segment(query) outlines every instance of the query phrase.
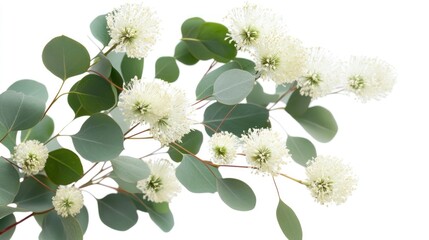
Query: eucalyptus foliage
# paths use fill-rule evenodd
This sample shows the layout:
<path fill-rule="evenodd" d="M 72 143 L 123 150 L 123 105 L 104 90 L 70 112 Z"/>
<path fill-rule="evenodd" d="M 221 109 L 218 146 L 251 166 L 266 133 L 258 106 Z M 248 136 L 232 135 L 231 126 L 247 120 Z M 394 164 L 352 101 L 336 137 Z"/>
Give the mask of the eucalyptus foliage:
<path fill-rule="evenodd" d="M 272 111 L 281 111 L 289 116 L 308 133 L 304 136 L 288 136 L 286 141 L 282 143 L 297 164 L 306 167 L 309 161 L 317 157 L 315 141 L 325 143 L 331 141 L 337 133 L 338 125 L 332 113 L 324 107 L 315 105 L 311 96 L 300 94 L 301 85 L 294 82 L 278 85 L 276 92 L 268 92 L 260 71 L 255 70 L 255 60 L 241 57 L 237 44 L 231 39 L 230 31 L 225 25 L 196 17 L 185 20 L 180 30 L 182 37 L 171 44 L 171 56 L 160 56 L 154 64 L 144 64 L 144 58 L 135 58 L 115 51 L 118 44 L 111 44 L 106 14 L 95 18 L 89 26 L 93 36 L 103 46 L 98 54 L 91 56 L 85 46 L 68 36 L 57 36 L 47 43 L 42 52 L 43 64 L 52 75 L 52 81 L 62 82 L 57 96 L 48 96 L 47 88 L 55 85 L 46 86 L 34 80 L 18 80 L 0 94 L 0 141 L 11 153 L 0 158 L 0 239 L 10 239 L 21 220 L 16 218 L 15 213 L 27 212 L 29 218 L 35 218 L 41 228 L 39 239 L 83 239 L 90 220 L 95 222 L 98 217 L 89 217 L 87 209 L 83 207 L 77 215 L 63 217 L 55 212 L 52 201 L 56 189 L 61 185 L 71 185 L 81 189 L 92 186 L 114 190 L 111 194 L 97 199 L 99 218 L 106 226 L 119 231 L 126 231 L 137 223 L 139 214 L 147 214 L 162 231 L 169 232 L 174 226 L 173 209 L 165 202 L 150 201 L 137 186 L 141 180 L 152 177 L 151 170 L 145 160 L 160 153 L 174 164 L 176 178 L 186 190 L 195 193 L 209 193 L 215 195 L 229 207 L 239 211 L 250 211 L 257 205 L 257 197 L 251 186 L 238 178 L 222 176 L 222 168 L 235 167 L 256 171 L 258 167 L 246 165 L 217 164 L 205 154 L 206 143 L 212 135 L 224 131 L 240 137 L 251 129 L 272 128 Z M 119 96 L 134 80 L 142 78 L 144 66 L 155 69 L 155 75 L 146 77 L 160 79 L 169 83 L 180 81 L 180 68 L 201 68 L 201 61 L 212 61 L 210 67 L 195 86 L 194 114 L 202 116 L 202 121 L 194 124 L 205 132 L 194 129 L 182 136 L 180 140 L 159 146 L 145 125 L 124 118 L 118 109 Z M 43 171 L 33 175 L 24 174 L 13 160 L 16 145 L 29 140 L 36 140 L 48 146 L 49 154 Z M 277 210 L 271 214 L 276 216 L 281 230 L 289 240 L 302 239 L 303 231 L 297 215 L 279 195 Z M 73 135 L 64 135 L 62 131 L 68 126 L 57 125 L 57 119 L 48 116 L 63 95 L 67 95 L 67 105 L 61 107 L 63 111 L 70 111 L 75 115 L 71 122 L 82 119 L 81 124 Z M 127 156 L 123 154 L 127 141 L 140 141 L 139 148 L 133 150 L 136 156 Z M 286 177 L 308 186 L 307 182 L 292 178 L 281 172 L 272 173 L 274 179 Z M 73 147 L 60 147 L 57 138 L 70 138 Z M 64 82 L 71 82 L 70 89 L 64 89 Z M 94 195 L 85 194 L 87 198 Z"/>

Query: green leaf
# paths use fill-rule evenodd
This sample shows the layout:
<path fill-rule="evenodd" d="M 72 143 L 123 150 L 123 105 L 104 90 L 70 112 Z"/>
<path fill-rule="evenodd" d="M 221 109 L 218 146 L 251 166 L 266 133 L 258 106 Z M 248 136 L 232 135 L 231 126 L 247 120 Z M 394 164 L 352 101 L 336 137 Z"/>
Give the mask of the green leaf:
<path fill-rule="evenodd" d="M 52 208 L 52 198 L 54 195 L 54 193 L 43 186 L 39 181 L 43 183 L 49 187 L 53 190 L 57 187 L 46 177 L 42 175 L 36 175 L 33 177 L 37 178 L 38 182 L 32 177 L 26 177 L 22 183 L 18 192 L 13 202 L 16 203 L 18 208 L 21 208 L 36 212 L 43 211 Z"/>
<path fill-rule="evenodd" d="M 237 104 L 244 100 L 252 90 L 254 85 L 255 80 L 255 76 L 246 71 L 238 69 L 231 69 L 221 74 L 216 80 L 214 84 L 214 90 L 213 94 L 217 101 L 224 104 L 228 105 L 232 105 Z"/>
<path fill-rule="evenodd" d="M 292 89 L 296 87 L 296 82 L 291 82 L 293 83 L 285 83 L 281 85 L 278 85 L 277 84 L 275 93 L 280 97 L 280 96 L 285 94 L 281 100 L 282 102 L 287 103 L 292 94 L 291 94 L 294 90 Z"/>
<path fill-rule="evenodd" d="M 1 144 L 3 144 L 10 152 L 11 154 L 14 150 L 15 145 L 16 147 L 16 139 L 17 133 L 16 131 L 12 131 L 8 133 L 8 130 L 4 127 L 2 123 L 0 121 L 0 137 L 2 137 L 6 135 L 7 133 L 7 135 L 0 143 Z M 1 113 L 1 109 L 0 111 Z"/>
<path fill-rule="evenodd" d="M 179 69 L 177 65 L 176 61 L 174 57 L 159 57 L 155 64 L 155 77 L 159 79 L 161 79 L 168 82 L 173 82 L 177 80 L 179 76 Z"/>
<path fill-rule="evenodd" d="M 65 36 L 60 36 L 53 39 L 49 42 L 47 44 L 43 50 L 42 57 L 43 62 L 46 68 L 52 73 L 56 76 L 63 80 L 65 80 L 69 78 L 83 73 L 87 71 L 90 65 L 90 56 L 88 52 L 83 45 L 76 41 L 72 39 Z"/>
<path fill-rule="evenodd" d="M 119 178 L 115 173 L 116 172 L 112 172 L 109 176 L 111 178 L 118 184 L 119 188 L 120 188 L 128 192 L 133 193 L 139 193 L 143 192 L 141 190 L 137 188 L 136 183 L 133 183 L 127 182 Z"/>
<path fill-rule="evenodd" d="M 123 195 L 119 194 L 110 194 L 102 199 L 98 199 L 98 209 L 100 218 L 103 223 L 107 226 L 111 228 L 116 230 L 123 231 L 127 230 L 133 226 L 137 223 L 138 217 L 136 210 L 136 207 L 130 199 Z"/>
<path fill-rule="evenodd" d="M 185 154 L 181 163 L 176 169 L 176 176 L 183 186 L 185 186 L 190 192 L 199 193 L 213 193 L 217 191 L 217 186 L 216 179 L 222 179 L 221 175 L 218 169 L 203 163 L 197 159 L 190 155 Z"/>
<path fill-rule="evenodd" d="M 143 161 L 139 159 L 131 157 L 125 156 L 120 156 L 111 161 L 114 173 L 122 180 L 136 185 L 138 181 L 147 178 L 150 174 L 150 170 L 147 164 Z"/>
<path fill-rule="evenodd" d="M 28 210 L 20 208 L 16 208 L 5 206 L 0 206 L 0 219 L 1 219 L 6 216 L 15 212 L 28 212 Z"/>
<path fill-rule="evenodd" d="M 109 109 L 114 106 L 116 102 L 115 95 L 110 84 L 102 78 L 96 75 L 91 74 L 86 76 L 75 84 L 71 89 L 71 92 L 68 96 L 68 100 L 69 104 L 74 111 L 77 117 L 84 115 L 91 115 L 100 111 Z"/>
<path fill-rule="evenodd" d="M 269 103 L 277 101 L 277 100 L 279 96 L 273 94 L 269 94 L 265 93 L 263 87 L 259 84 L 261 83 L 256 82 L 256 83 L 253 88 L 253 89 L 250 93 L 246 98 L 247 103 L 251 103 L 257 105 L 259 105 L 263 107 L 266 107 Z"/>
<path fill-rule="evenodd" d="M 107 25 L 106 14 L 96 17 L 92 22 L 91 21 L 90 28 L 91 32 L 96 39 L 100 41 L 104 46 L 107 46 L 109 43 L 111 39 L 111 38 L 108 32 Z"/>
<path fill-rule="evenodd" d="M 34 97 L 10 90 L 0 93 L 0 123 L 4 128 L 7 132 L 13 130 L 22 130 L 30 128 L 36 125 L 41 119 L 44 113 L 45 107 L 45 103 L 41 100 Z"/>
<path fill-rule="evenodd" d="M 177 60 L 186 65 L 192 65 L 196 64 L 199 60 L 192 55 L 189 51 L 187 46 L 185 42 L 181 41 L 176 45 L 174 56 L 176 59 Z"/>
<path fill-rule="evenodd" d="M 303 235 L 301 225 L 294 211 L 281 200 L 279 200 L 279 202 L 276 213 L 277 219 L 281 229 L 286 237 L 290 240 L 301 240 Z"/>
<path fill-rule="evenodd" d="M 116 107 L 109 113 L 110 115 L 120 127 L 123 133 L 125 133 L 130 128 L 130 124 L 127 122 L 125 120 L 120 110 Z"/>
<path fill-rule="evenodd" d="M 269 114 L 267 109 L 256 105 L 250 104 L 226 105 L 216 102 L 208 107 L 205 111 L 204 116 L 204 122 L 206 131 L 209 136 L 215 133 L 214 130 L 217 132 L 223 131 L 227 131 L 239 136 L 245 132 L 247 132 L 249 128 L 265 128 L 270 126 L 269 119 L 268 121 Z"/>
<path fill-rule="evenodd" d="M 50 152 L 45 166 L 45 170 L 47 175 L 52 182 L 58 185 L 67 185 L 71 183 L 75 182 L 80 179 L 83 175 L 83 168 L 81 162 L 79 158 L 73 151 L 63 148 Z"/>
<path fill-rule="evenodd" d="M 83 233 L 85 233 L 88 227 L 89 220 L 89 216 L 88 211 L 86 207 L 87 206 L 83 206 L 81 210 L 80 209 L 80 213 L 75 216 L 75 218 L 78 222 L 81 228 Z"/>
<path fill-rule="evenodd" d="M 220 197 L 227 205 L 233 209 L 241 211 L 247 211 L 251 210 L 255 207 L 256 203 L 256 197 L 252 189 L 247 184 L 240 180 L 231 178 L 227 178 L 223 179 L 217 179 L 217 189 Z"/>
<path fill-rule="evenodd" d="M 181 27 L 181 30 L 182 36 L 192 37 L 196 37 L 198 35 L 198 31 L 202 24 L 206 23 L 205 22 L 204 20 L 198 17 L 193 17 L 195 18 L 190 18 L 184 21 Z"/>
<path fill-rule="evenodd" d="M 210 72 L 201 79 L 196 88 L 196 94 L 197 100 L 199 100 L 213 95 L 213 86 L 217 78 L 223 73 L 229 70 L 234 69 L 241 69 L 247 71 L 252 74 L 256 73 L 254 69 L 255 64 L 249 60 L 240 58 L 237 58 L 232 61 L 227 63 L 216 69 Z"/>
<path fill-rule="evenodd" d="M 307 110 L 311 101 L 311 97 L 307 96 L 304 96 L 299 93 L 299 91 L 295 90 L 292 94 L 288 101 L 286 106 L 285 109 L 292 117 L 296 118 L 301 116 L 306 113 Z"/>
<path fill-rule="evenodd" d="M 45 217 L 43 221 L 42 227 L 42 231 L 39 236 L 39 240 L 55 240 L 59 239 L 70 240 L 83 240 L 83 231 L 79 223 L 76 218 L 70 217 L 64 218 L 58 215 L 55 211 L 50 211 Z"/>
<path fill-rule="evenodd" d="M 125 84 L 129 83 L 136 75 L 138 79 L 141 79 L 143 71 L 144 61 L 144 59 L 130 58 L 126 55 L 125 55 L 121 63 L 121 70 L 123 78 Z"/>
<path fill-rule="evenodd" d="M 29 140 L 37 140 L 41 142 L 45 142 L 52 136 L 54 129 L 54 122 L 52 118 L 48 116 L 45 116 L 42 120 L 33 127 L 27 130 L 22 131 L 21 134 L 21 142 L 23 142 Z"/>
<path fill-rule="evenodd" d="M 0 230 L 2 230 L 15 223 L 16 223 L 16 219 L 13 213 L 2 218 L 0 218 Z M 0 240 L 7 240 L 11 239 L 14 233 L 15 229 L 15 227 L 0 235 Z"/>
<path fill-rule="evenodd" d="M 105 114 L 98 113 L 93 115 L 86 120 L 77 134 L 71 136 L 75 149 L 81 156 L 90 161 L 94 162 L 107 161 L 118 157 L 124 148 L 123 143 L 124 142 L 122 130 L 114 120 Z"/>
<path fill-rule="evenodd" d="M 3 159 L 0 159 L 0 206 L 2 205 L 6 205 L 12 202 L 18 192 L 20 186 L 19 175 L 17 170 L 9 163 Z"/>
<path fill-rule="evenodd" d="M 111 51 L 107 56 L 107 58 L 110 62 L 113 68 L 117 70 L 119 72 L 121 72 L 121 65 L 124 58 L 126 54 L 125 52 L 119 52 Z"/>
<path fill-rule="evenodd" d="M 24 95 L 33 97 L 38 99 L 43 102 L 46 102 L 48 99 L 48 92 L 45 86 L 45 85 L 33 80 L 29 80 L 25 79 L 26 80 L 20 80 L 13 83 L 7 90 L 11 90 L 17 92 L 23 93 Z"/>
<path fill-rule="evenodd" d="M 107 78 L 111 75 L 112 68 L 112 64 L 111 64 L 109 59 L 102 53 L 99 53 L 95 59 L 93 64 L 90 68 L 90 70 L 98 75 L 101 75 Z"/>
<path fill-rule="evenodd" d="M 304 138 L 300 137 L 288 136 L 286 143 L 287 148 L 290 150 L 291 156 L 294 161 L 301 165 L 305 167 L 307 166 L 306 163 L 314 157 L 318 156 L 317 155 L 316 149 L 312 143 L 308 140 Z"/>
<path fill-rule="evenodd" d="M 174 219 L 167 202 L 159 203 L 152 202 L 144 199 L 142 194 L 136 194 L 136 195 L 139 199 L 140 200 L 135 200 L 137 199 L 133 198 L 132 199 L 137 208 L 138 209 L 144 212 L 147 212 L 152 220 L 159 228 L 165 232 L 168 232 L 173 228 L 174 224 Z"/>
<path fill-rule="evenodd" d="M 123 90 L 119 88 L 123 88 L 124 82 L 124 81 L 120 73 L 114 68 L 113 69 L 112 67 L 111 72 L 109 79 L 118 87 L 112 86 L 116 92 L 116 95 L 119 95 L 122 91 Z"/>
<path fill-rule="evenodd" d="M 189 154 L 189 152 L 195 154 L 197 154 L 199 151 L 203 141 L 203 135 L 200 131 L 196 130 L 193 130 L 182 137 L 181 142 L 175 142 L 175 144 L 170 144 L 170 146 L 167 152 L 172 160 L 179 162 L 182 160 L 184 154 Z M 176 146 L 176 144 L 180 146 L 182 147 L 180 147 Z M 186 149 L 187 151 L 183 150 Z"/>
<path fill-rule="evenodd" d="M 301 117 L 295 118 L 308 133 L 315 139 L 320 142 L 328 142 L 334 138 L 338 130 L 337 124 L 332 114 L 326 109 L 320 106 L 316 106 L 308 109 Z"/>

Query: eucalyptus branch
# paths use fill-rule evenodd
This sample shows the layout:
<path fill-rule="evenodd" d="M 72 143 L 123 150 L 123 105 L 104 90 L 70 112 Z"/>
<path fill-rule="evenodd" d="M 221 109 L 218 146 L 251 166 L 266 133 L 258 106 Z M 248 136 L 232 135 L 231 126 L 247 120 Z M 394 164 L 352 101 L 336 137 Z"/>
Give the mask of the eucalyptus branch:
<path fill-rule="evenodd" d="M 8 226 L 2 230 L 0 232 L 0 236 L 10 230 L 14 228 L 18 225 L 31 217 L 36 216 L 34 215 L 39 215 L 44 214 L 54 209 L 55 208 L 50 208 L 50 209 L 40 212 L 34 212 L 28 215 L 19 221 L 16 222 Z"/>
<path fill-rule="evenodd" d="M 65 83 L 65 80 L 63 80 L 60 86 L 60 87 L 57 92 L 51 103 L 49 104 L 43 115 L 41 119 L 43 119 L 46 115 L 47 113 L 53 105 L 59 98 L 59 96 L 63 87 Z"/>

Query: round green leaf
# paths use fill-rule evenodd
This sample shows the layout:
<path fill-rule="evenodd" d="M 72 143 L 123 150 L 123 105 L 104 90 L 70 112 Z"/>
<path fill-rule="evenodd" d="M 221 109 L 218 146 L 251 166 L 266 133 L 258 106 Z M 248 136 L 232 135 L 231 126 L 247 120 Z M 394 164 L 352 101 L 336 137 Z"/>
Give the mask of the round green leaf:
<path fill-rule="evenodd" d="M 116 102 L 115 95 L 113 91 L 112 86 L 105 80 L 99 76 L 91 74 L 86 76 L 75 84 L 71 89 L 71 92 L 68 96 L 68 100 L 69 104 L 74 111 L 77 117 L 84 115 L 91 115 L 100 111 L 109 109 L 114 106 Z"/>
<path fill-rule="evenodd" d="M 273 94 L 269 94 L 265 93 L 263 88 L 260 83 L 256 82 L 256 83 L 253 88 L 249 95 L 246 98 L 246 102 L 248 103 L 252 103 L 256 105 L 259 105 L 263 107 L 266 107 L 269 103 L 277 101 L 277 98 L 278 100 L 279 96 Z"/>
<path fill-rule="evenodd" d="M 15 223 L 16 223 L 16 219 L 13 213 L 2 218 L 0 218 L 0 231 Z M 0 235 L 0 240 L 10 240 L 12 237 L 14 233 L 15 229 L 15 227 Z"/>
<path fill-rule="evenodd" d="M 185 42 L 181 41 L 176 45 L 174 56 L 176 59 L 177 60 L 186 65 L 192 65 L 196 64 L 199 60 L 192 55 L 189 51 L 187 46 Z"/>
<path fill-rule="evenodd" d="M 194 37 L 198 36 L 198 31 L 202 24 L 206 23 L 205 22 L 202 18 L 196 17 L 192 18 L 190 18 L 184 21 L 181 27 L 181 32 L 183 37 Z"/>
<path fill-rule="evenodd" d="M 52 208 L 52 198 L 54 195 L 54 193 L 46 188 L 42 184 L 38 183 L 41 182 L 48 186 L 53 190 L 57 188 L 52 182 L 48 180 L 48 178 L 42 175 L 35 175 L 34 177 L 38 179 L 39 181 L 36 181 L 33 177 L 26 177 L 22 183 L 18 192 L 14 200 L 17 205 L 17 207 L 25 209 L 36 212 L 43 211 Z"/>
<path fill-rule="evenodd" d="M 136 158 L 125 156 L 120 156 L 111 161 L 114 173 L 122 180 L 130 183 L 134 183 L 136 185 L 138 181 L 147 178 L 150 174 L 150 170 L 147 164 L 141 160 Z"/>
<path fill-rule="evenodd" d="M 24 93 L 17 92 L 10 90 L 0 93 L 0 123 L 4 128 L 7 132 L 13 130 L 22 130 L 30 128 L 36 125 L 41 119 L 44 113 L 45 108 L 45 104 L 42 100 L 29 95 L 25 95 Z"/>
<path fill-rule="evenodd" d="M 167 202 L 159 203 L 152 202 L 144 199 L 142 194 L 136 194 L 136 196 L 140 198 L 138 200 L 132 197 L 132 200 L 136 206 L 138 210 L 140 210 L 144 212 L 147 212 L 152 220 L 162 231 L 167 232 L 168 232 L 173 228 L 174 224 L 174 219 Z"/>
<path fill-rule="evenodd" d="M 220 197 L 227 205 L 233 209 L 241 211 L 247 211 L 251 210 L 255 207 L 256 203 L 256 197 L 252 189 L 247 184 L 240 180 L 231 178 L 227 178 L 223 179 L 217 179 L 217 189 Z"/>
<path fill-rule="evenodd" d="M 174 57 L 159 57 L 155 64 L 155 77 L 159 79 L 161 79 L 168 82 L 173 82 L 177 80 L 179 76 L 179 69 L 177 65 L 176 61 Z"/>
<path fill-rule="evenodd" d="M 254 85 L 255 80 L 255 76 L 246 71 L 238 69 L 231 69 L 221 74 L 216 80 L 214 84 L 214 90 L 213 94 L 217 101 L 224 104 L 229 105 L 237 104 L 244 100 L 252 90 Z"/>
<path fill-rule="evenodd" d="M 92 162 L 107 161 L 118 157 L 124 148 L 123 143 L 124 142 L 122 130 L 114 120 L 105 114 L 98 113 L 93 115 L 86 120 L 77 134 L 71 136 L 76 150 L 82 157 Z"/>
<path fill-rule="evenodd" d="M 308 140 L 304 138 L 300 137 L 298 137 L 288 136 L 286 143 L 287 148 L 290 150 L 291 156 L 294 161 L 303 166 L 306 167 L 307 165 L 306 163 L 314 157 L 318 156 L 317 155 L 316 149 L 312 143 Z"/>
<path fill-rule="evenodd" d="M 70 77 L 78 75 L 83 73 L 87 71 L 90 65 L 90 56 L 88 52 L 83 45 L 76 41 L 72 39 L 65 36 L 60 36 L 53 39 L 49 42 L 47 44 L 43 50 L 42 57 L 43 62 L 46 68 L 56 76 L 63 80 L 65 80 Z"/>
<path fill-rule="evenodd" d="M 18 192 L 20 184 L 18 171 L 9 163 L 2 159 L 0 159 L 0 206 L 2 205 L 6 205 L 12 202 Z"/>
<path fill-rule="evenodd" d="M 139 79 L 141 79 L 143 72 L 144 63 L 144 59 L 130 58 L 126 55 L 125 55 L 122 60 L 120 67 L 122 73 L 123 79 L 125 84 L 129 83 L 135 76 Z"/>
<path fill-rule="evenodd" d="M 38 99 L 43 102 L 46 102 L 48 99 L 48 92 L 45 86 L 45 85 L 33 80 L 29 80 L 25 79 L 26 80 L 20 80 L 13 83 L 8 89 L 16 92 L 20 92 L 26 95 L 27 96 L 31 96 Z"/>
<path fill-rule="evenodd" d="M 64 218 L 58 215 L 55 211 L 50 211 L 45 217 L 43 221 L 42 227 L 42 231 L 39 236 L 39 240 L 54 240 L 58 239 L 71 240 L 83 240 L 83 232 L 81 227 L 77 219 L 73 217 Z"/>
<path fill-rule="evenodd" d="M 338 130 L 337 124 L 332 114 L 326 109 L 320 106 L 316 106 L 308 109 L 304 114 L 297 118 L 295 118 L 308 133 L 314 138 L 318 141 L 323 142 L 328 142 L 334 138 Z"/>
<path fill-rule="evenodd" d="M 54 183 L 58 185 L 67 185 L 71 183 L 75 182 L 80 179 L 83 175 L 83 168 L 81 162 L 79 158 L 73 151 L 67 149 L 61 148 L 63 149 L 58 149 L 54 151 L 50 152 L 45 167 L 45 171 L 50 180 Z"/>
<path fill-rule="evenodd" d="M 296 118 L 302 116 L 307 110 L 311 101 L 311 97 L 301 95 L 299 91 L 295 90 L 290 97 L 285 108 L 285 109 L 292 117 Z"/>
<path fill-rule="evenodd" d="M 80 211 L 80 213 L 75 216 L 75 218 L 78 222 L 81 228 L 83 233 L 85 233 L 88 227 L 89 220 L 89 216 L 88 211 L 86 207 L 87 206 L 83 206 L 83 207 Z"/>
<path fill-rule="evenodd" d="M 197 154 L 199 151 L 203 141 L 203 135 L 201 132 L 197 130 L 193 130 L 182 137 L 181 142 L 177 142 L 174 144 L 170 144 L 170 146 L 167 152 L 172 160 L 179 162 L 182 160 L 184 154 L 188 154 L 190 153 Z M 186 149 L 187 151 L 183 150 Z M 178 145 L 180 146 L 175 146 Z"/>
<path fill-rule="evenodd" d="M 301 240 L 303 235 L 301 225 L 294 211 L 281 200 L 280 199 L 276 212 L 276 214 L 278 222 L 285 236 L 290 240 Z"/>
<path fill-rule="evenodd" d="M 21 142 L 23 142 L 27 140 L 37 140 L 41 142 L 45 142 L 50 138 L 53 133 L 54 129 L 54 122 L 51 117 L 47 116 L 45 116 L 42 120 L 33 127 L 27 130 L 22 131 L 21 134 Z"/>
<path fill-rule="evenodd" d="M 130 193 L 142 193 L 142 191 L 141 190 L 137 188 L 137 184 L 135 183 L 133 183 L 127 182 L 118 177 L 115 173 L 116 172 L 113 172 L 108 176 L 112 179 L 118 184 L 119 188 L 120 188 Z"/>
<path fill-rule="evenodd" d="M 245 132 L 247 132 L 249 128 L 265 128 L 270 126 L 269 119 L 268 121 L 269 114 L 267 109 L 256 105 L 250 104 L 226 105 L 216 102 L 208 107 L 205 111 L 204 116 L 204 122 L 203 122 L 206 126 L 205 128 L 208 135 L 214 134 L 214 129 L 218 132 L 223 131 L 227 131 L 239 136 Z"/>
<path fill-rule="evenodd" d="M 95 38 L 101 42 L 104 46 L 107 46 L 109 43 L 111 39 L 111 38 L 108 32 L 107 25 L 106 14 L 98 16 L 91 22 L 90 27 L 91 32 Z"/>
<path fill-rule="evenodd" d="M 221 175 L 218 169 L 203 163 L 197 159 L 190 155 L 185 154 L 180 165 L 176 169 L 176 176 L 183 186 L 185 186 L 190 192 L 199 193 L 213 193 L 217 191 L 217 186 L 216 179 L 222 179 Z"/>
<path fill-rule="evenodd" d="M 119 194 L 110 194 L 102 199 L 98 200 L 98 205 L 99 215 L 102 222 L 107 226 L 111 228 L 116 230 L 123 231 L 127 230 L 136 224 L 138 218 L 137 211 L 136 207 L 130 199 L 123 195 Z"/>

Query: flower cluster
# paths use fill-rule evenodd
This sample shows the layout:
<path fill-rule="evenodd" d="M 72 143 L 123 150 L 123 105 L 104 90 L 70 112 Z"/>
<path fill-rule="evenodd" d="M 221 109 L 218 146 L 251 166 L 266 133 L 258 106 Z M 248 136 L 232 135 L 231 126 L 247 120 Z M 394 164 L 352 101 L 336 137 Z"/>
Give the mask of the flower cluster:
<path fill-rule="evenodd" d="M 142 79 L 143 80 L 133 79 L 128 87 L 120 94 L 119 99 L 118 106 L 127 120 L 132 123 L 148 124 L 153 137 L 161 142 L 161 144 L 166 145 L 172 142 L 179 141 L 184 135 L 190 131 L 191 120 L 188 117 L 190 110 L 189 104 L 183 91 L 164 81 L 157 79 L 151 81 Z"/>
<path fill-rule="evenodd" d="M 71 216 L 73 217 L 77 215 L 80 211 L 83 206 L 84 202 L 82 193 L 79 189 L 75 187 L 59 186 L 56 192 L 56 195 L 52 198 L 52 202 L 55 209 L 60 216 L 65 217 Z"/>
<path fill-rule="evenodd" d="M 48 157 L 48 149 L 43 144 L 36 140 L 29 140 L 19 144 L 19 145 L 15 147 L 13 156 L 12 157 L 15 162 L 21 167 L 22 171 L 28 175 L 36 174 L 43 170 L 45 166 L 46 161 Z"/>
<path fill-rule="evenodd" d="M 162 202 L 170 202 L 173 197 L 177 195 L 181 188 L 179 183 L 175 175 L 175 170 L 172 164 L 166 159 L 159 159 L 157 160 L 151 160 L 147 162 L 148 165 L 151 172 L 148 178 L 141 180 L 137 182 L 137 188 L 142 191 L 145 198 L 153 202 L 161 203 Z"/>
<path fill-rule="evenodd" d="M 348 61 L 337 60 L 329 51 L 318 48 L 305 48 L 301 42 L 287 34 L 281 16 L 268 9 L 252 4 L 247 3 L 242 7 L 233 9 L 225 19 L 229 30 L 228 38 L 235 43 L 238 50 L 250 52 L 256 65 L 255 69 L 263 80 L 270 80 L 279 85 L 296 82 L 301 94 L 315 99 L 339 91 L 345 91 L 353 94 L 364 102 L 371 99 L 377 99 L 386 95 L 392 89 L 395 79 L 395 75 L 391 66 L 383 61 L 375 58 L 361 57 L 353 57 Z"/>

